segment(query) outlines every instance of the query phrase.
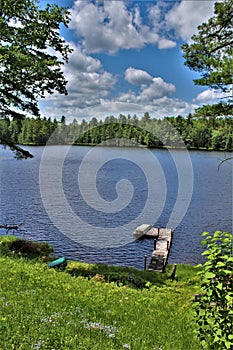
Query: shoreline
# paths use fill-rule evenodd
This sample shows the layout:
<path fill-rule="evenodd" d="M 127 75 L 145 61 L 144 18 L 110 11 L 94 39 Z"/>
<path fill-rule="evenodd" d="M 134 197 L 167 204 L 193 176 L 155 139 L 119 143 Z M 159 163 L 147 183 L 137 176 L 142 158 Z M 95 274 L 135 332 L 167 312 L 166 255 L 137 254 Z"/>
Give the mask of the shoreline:
<path fill-rule="evenodd" d="M 224 149 L 218 149 L 199 147 L 201 148 L 195 147 L 181 147 L 173 146 L 175 147 L 169 146 L 149 146 L 137 144 L 135 145 L 126 145 L 106 144 L 102 144 L 82 143 L 68 143 L 64 144 L 54 143 L 49 143 L 43 144 L 45 143 L 38 144 L 29 143 L 25 144 L 18 144 L 19 146 L 26 147 L 33 147 L 54 146 L 71 146 L 90 147 L 94 147 L 96 146 L 108 148 L 132 148 L 132 149 L 136 148 L 143 149 L 174 150 L 181 151 L 185 150 L 192 151 L 199 151 L 204 152 L 202 151 L 211 152 L 221 152 L 232 153 L 233 149 L 228 150 Z"/>

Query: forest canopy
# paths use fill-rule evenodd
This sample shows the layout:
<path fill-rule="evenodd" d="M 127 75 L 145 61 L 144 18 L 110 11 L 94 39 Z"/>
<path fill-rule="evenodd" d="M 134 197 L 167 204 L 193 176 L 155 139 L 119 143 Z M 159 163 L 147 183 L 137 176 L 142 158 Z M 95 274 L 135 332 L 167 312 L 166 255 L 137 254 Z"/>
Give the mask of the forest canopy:
<path fill-rule="evenodd" d="M 17 157 L 31 157 L 30 153 L 22 149 L 18 144 L 26 145 L 43 145 L 48 142 L 56 144 L 99 144 L 105 142 L 121 145 L 125 144 L 137 144 L 149 147 L 180 147 L 214 149 L 232 150 L 232 83 L 233 31 L 232 27 L 233 13 L 233 0 L 226 0 L 215 3 L 215 14 L 206 23 L 202 23 L 198 28 L 198 33 L 192 36 L 191 41 L 182 46 L 186 65 L 191 69 L 200 73 L 201 78 L 194 80 L 195 84 L 220 90 L 226 94 L 226 99 L 217 104 L 204 106 L 197 109 L 193 115 L 172 117 L 166 117 L 162 120 L 150 117 L 147 111 L 140 121 L 137 116 L 125 116 L 120 114 L 118 118 L 111 116 L 102 121 L 97 120 L 94 116 L 90 122 L 84 120 L 80 123 L 75 120 L 67 126 L 64 115 L 60 122 L 45 117 L 41 118 L 37 100 L 55 92 L 67 94 L 66 86 L 67 82 L 62 71 L 62 65 L 68 61 L 68 57 L 71 50 L 59 33 L 60 25 L 68 26 L 69 20 L 69 14 L 66 9 L 55 4 L 47 4 L 44 9 L 39 8 L 37 0 L 3 0 L 0 7 L 0 37 L 1 41 L 0 52 L 0 143 L 7 145 L 16 152 Z M 31 119 L 25 116 L 29 114 L 34 115 Z"/>
<path fill-rule="evenodd" d="M 147 111 L 140 120 L 136 115 L 133 116 L 120 114 L 117 118 L 113 116 L 106 117 L 104 121 L 99 121 L 94 117 L 88 123 L 84 118 L 80 124 L 75 118 L 71 124 L 66 124 L 66 118 L 63 116 L 59 122 L 50 118 L 25 118 L 23 121 L 6 119 L 0 120 L 0 130 L 4 137 L 15 144 L 30 145 L 61 144 L 88 144 L 93 145 L 102 144 L 118 146 L 133 146 L 139 145 L 147 147 L 183 147 L 201 149 L 201 148 L 208 149 L 232 151 L 233 147 L 233 121 L 231 116 L 227 117 L 200 117 L 195 114 L 190 114 L 185 118 L 181 116 L 160 119 L 152 118 Z"/>

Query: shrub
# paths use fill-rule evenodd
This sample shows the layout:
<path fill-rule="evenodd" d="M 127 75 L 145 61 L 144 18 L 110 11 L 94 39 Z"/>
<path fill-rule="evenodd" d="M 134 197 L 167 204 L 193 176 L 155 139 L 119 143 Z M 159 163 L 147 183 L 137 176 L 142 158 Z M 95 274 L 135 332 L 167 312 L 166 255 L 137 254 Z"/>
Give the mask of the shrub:
<path fill-rule="evenodd" d="M 233 236 L 227 232 L 217 231 L 212 235 L 207 232 L 203 233 L 204 238 L 202 245 L 208 247 L 203 253 L 203 255 L 207 256 L 207 261 L 202 265 L 202 268 L 199 274 L 201 278 L 201 286 L 204 294 L 195 304 L 196 317 L 198 328 L 198 336 L 204 348 L 219 349 L 224 350 L 233 349 L 233 336 L 232 332 L 233 316 L 233 258 L 232 254 L 233 240 Z"/>
<path fill-rule="evenodd" d="M 55 251 L 54 250 L 47 242 L 37 242 L 29 241 L 22 239 L 14 238 L 10 238 L 12 239 L 3 239 L 0 243 L 0 251 L 2 255 L 7 256 L 9 255 L 22 256 L 30 258 L 36 258 L 44 256 L 48 256 Z"/>

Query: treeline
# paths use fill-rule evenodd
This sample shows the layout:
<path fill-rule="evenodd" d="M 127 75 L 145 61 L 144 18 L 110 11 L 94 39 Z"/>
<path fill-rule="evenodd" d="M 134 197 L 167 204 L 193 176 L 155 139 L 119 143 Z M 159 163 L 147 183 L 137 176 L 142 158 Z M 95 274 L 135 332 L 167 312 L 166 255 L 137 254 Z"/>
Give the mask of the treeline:
<path fill-rule="evenodd" d="M 190 114 L 186 117 L 179 116 L 175 117 L 167 117 L 163 119 L 158 119 L 152 118 L 147 111 L 140 120 L 136 115 L 133 116 L 120 114 L 118 118 L 111 116 L 106 117 L 104 121 L 98 121 L 94 116 L 89 123 L 85 120 L 79 123 L 75 118 L 72 123 L 67 124 L 64 115 L 59 122 L 50 118 L 27 118 L 20 120 L 11 120 L 7 118 L 0 119 L 0 138 L 2 144 L 6 140 L 15 143 L 25 145 L 43 145 L 47 143 L 52 144 L 97 144 L 104 143 L 117 146 L 128 145 L 143 145 L 147 147 L 181 147 L 185 145 L 189 148 L 200 148 L 231 151 L 233 148 L 233 122 L 232 117 L 201 117 Z"/>

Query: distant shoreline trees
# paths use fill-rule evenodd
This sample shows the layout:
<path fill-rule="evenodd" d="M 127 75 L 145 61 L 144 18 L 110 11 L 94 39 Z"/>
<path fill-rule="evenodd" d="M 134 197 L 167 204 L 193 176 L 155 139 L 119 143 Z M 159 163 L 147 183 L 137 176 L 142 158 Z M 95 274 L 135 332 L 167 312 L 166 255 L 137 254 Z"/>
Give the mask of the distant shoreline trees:
<path fill-rule="evenodd" d="M 38 145 L 53 144 L 57 145 L 68 144 L 92 145 L 103 144 L 117 146 L 126 146 L 141 145 L 145 147 L 172 147 L 179 148 L 186 147 L 190 149 L 203 149 L 233 151 L 233 121 L 231 116 L 225 117 L 216 117 L 213 113 L 212 117 L 207 115 L 200 117 L 198 110 L 195 114 L 190 114 L 186 117 L 179 116 L 175 117 L 166 117 L 163 119 L 152 118 L 147 111 L 140 120 L 135 114 L 133 117 L 120 114 L 117 118 L 113 116 L 106 117 L 104 121 L 98 121 L 94 116 L 89 123 L 83 119 L 80 124 L 75 118 L 71 124 L 67 124 L 64 115 L 59 123 L 55 118 L 52 122 L 51 118 L 26 118 L 22 120 L 11 120 L 7 117 L 0 120 L 0 133 L 6 139 L 15 144 L 26 145 Z"/>
<path fill-rule="evenodd" d="M 192 42 L 182 45 L 186 65 L 191 69 L 201 74 L 201 78 L 193 80 L 196 85 L 205 86 L 219 90 L 226 94 L 224 100 L 228 99 L 227 103 L 221 102 L 215 105 L 201 107 L 193 114 L 185 118 L 181 116 L 158 119 L 154 119 L 146 112 L 141 120 L 134 116 L 120 114 L 118 118 L 110 116 L 103 121 L 98 121 L 95 117 L 89 122 L 83 120 L 80 125 L 75 119 L 71 124 L 67 125 L 64 115 L 60 123 L 49 118 L 41 118 L 37 100 L 55 92 L 67 95 L 66 82 L 61 66 L 67 61 L 71 50 L 59 33 L 60 25 L 68 26 L 69 20 L 69 13 L 66 9 L 55 4 L 47 4 L 43 10 L 38 7 L 37 1 L 33 0 L 12 1 L 6 0 L 1 5 L 0 37 L 2 44 L 0 48 L 1 57 L 0 64 L 0 143 L 7 145 L 15 152 L 17 157 L 25 158 L 33 156 L 28 152 L 16 145 L 44 145 L 48 142 L 55 144 L 96 144 L 105 143 L 118 146 L 139 144 L 148 147 L 182 147 L 201 149 L 210 149 L 232 151 L 232 86 L 233 82 L 232 77 L 232 34 L 233 0 L 227 0 L 215 3 L 215 15 L 206 22 L 198 26 L 198 33 L 192 36 Z M 26 113 L 33 114 L 35 118 L 25 118 Z"/>

